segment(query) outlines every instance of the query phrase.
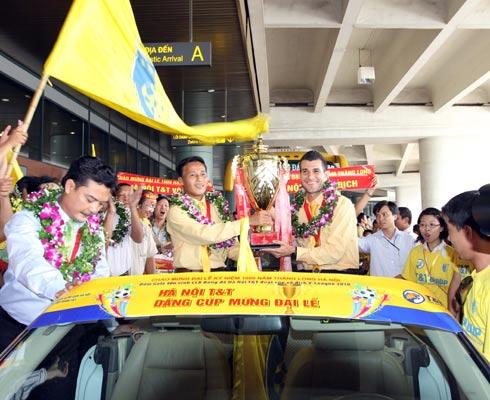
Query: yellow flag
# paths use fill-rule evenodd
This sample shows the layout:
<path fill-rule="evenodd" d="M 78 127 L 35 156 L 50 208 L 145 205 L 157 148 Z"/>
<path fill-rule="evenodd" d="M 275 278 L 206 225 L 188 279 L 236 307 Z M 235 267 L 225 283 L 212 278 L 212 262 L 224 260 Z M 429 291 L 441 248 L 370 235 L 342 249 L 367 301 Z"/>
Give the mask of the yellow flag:
<path fill-rule="evenodd" d="M 237 263 L 237 272 L 257 272 L 258 270 L 252 251 L 250 247 L 248 239 L 249 225 L 249 221 L 248 217 L 241 219 L 240 236 L 239 253 Z"/>
<path fill-rule="evenodd" d="M 10 176 L 12 177 L 13 182 L 14 186 L 18 180 L 23 177 L 23 174 L 21 169 L 16 159 L 13 164 L 12 169 Z M 11 157 L 12 159 L 13 154 L 12 150 L 10 150 L 7 154 L 7 164 L 10 163 Z"/>
<path fill-rule="evenodd" d="M 129 0 L 75 0 L 66 19 L 56 43 L 44 66 L 45 73 L 62 81 L 88 96 L 118 111 L 134 120 L 157 130 L 198 140 L 206 144 L 221 143 L 227 141 L 244 141 L 253 140 L 259 134 L 268 130 L 268 119 L 261 114 L 247 120 L 206 124 L 190 127 L 183 122 L 175 111 L 163 88 L 156 71 L 141 41 L 134 18 Z"/>
<path fill-rule="evenodd" d="M 91 146 L 91 155 L 92 157 L 96 157 L 96 151 L 95 144 L 92 143 Z"/>

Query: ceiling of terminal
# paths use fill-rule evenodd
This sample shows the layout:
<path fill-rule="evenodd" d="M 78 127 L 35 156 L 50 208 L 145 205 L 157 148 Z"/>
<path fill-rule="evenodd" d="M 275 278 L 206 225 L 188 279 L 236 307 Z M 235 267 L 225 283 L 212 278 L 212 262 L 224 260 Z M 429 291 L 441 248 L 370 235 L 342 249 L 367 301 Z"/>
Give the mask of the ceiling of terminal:
<path fill-rule="evenodd" d="M 490 101 L 490 0 L 138 0 L 132 0 L 134 12 L 143 42 L 189 41 L 189 4 L 192 3 L 192 36 L 194 41 L 211 41 L 213 45 L 213 67 L 158 67 L 159 75 L 176 109 L 189 124 L 213 121 L 234 120 L 251 116 L 258 109 L 271 115 L 271 131 L 264 138 L 273 147 L 300 150 L 312 148 L 346 155 L 351 164 L 375 163 L 377 171 L 398 178 L 419 170 L 418 140 L 426 137 L 452 133 L 464 129 L 478 130 L 479 113 L 488 114 Z M 10 36 L 19 46 L 42 62 L 48 55 L 71 2 L 67 0 L 51 0 L 41 4 L 34 0 L 16 0 L 3 7 L 0 34 Z M 358 84 L 358 66 L 375 68 L 375 80 L 370 85 Z M 396 186 L 395 180 L 388 186 Z"/>
<path fill-rule="evenodd" d="M 430 136 L 472 130 L 459 116 L 462 112 L 480 112 L 488 115 L 490 102 L 490 0 L 278 0 L 248 0 L 254 44 L 257 76 L 262 110 L 271 114 L 271 132 L 265 138 L 273 147 L 289 146 L 299 150 L 313 147 L 330 152 L 345 154 L 351 163 L 373 163 L 378 171 L 396 178 L 419 170 L 418 140 Z M 358 83 L 358 66 L 375 68 L 375 81 L 367 85 Z"/>

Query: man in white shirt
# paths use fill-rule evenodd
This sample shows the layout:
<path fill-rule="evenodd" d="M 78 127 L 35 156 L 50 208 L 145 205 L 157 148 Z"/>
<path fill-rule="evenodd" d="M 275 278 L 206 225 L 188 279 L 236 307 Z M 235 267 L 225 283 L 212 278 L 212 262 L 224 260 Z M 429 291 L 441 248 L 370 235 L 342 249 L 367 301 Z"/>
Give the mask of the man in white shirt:
<path fill-rule="evenodd" d="M 395 221 L 395 226 L 401 231 L 402 231 L 406 232 L 410 234 L 414 240 L 414 241 L 417 240 L 417 234 L 415 234 L 411 228 L 410 229 L 412 222 L 412 213 L 410 209 L 406 207 L 398 207 L 398 215 Z"/>
<path fill-rule="evenodd" d="M 401 274 L 406 261 L 411 250 L 414 246 L 414 241 L 410 234 L 398 230 L 395 225 L 395 221 L 398 215 L 398 208 L 394 202 L 388 201 L 380 201 L 373 208 L 379 228 L 377 232 L 371 235 L 359 239 L 359 251 L 363 253 L 368 253 L 371 255 L 370 262 L 370 275 L 375 276 L 394 277 Z"/>
<path fill-rule="evenodd" d="M 122 203 L 126 208 L 130 216 L 129 227 L 128 231 L 120 243 L 109 243 L 107 250 L 107 259 L 111 276 L 127 275 L 135 260 L 134 245 L 142 242 L 144 237 L 144 232 L 142 223 L 139 217 L 137 207 L 142 194 L 142 189 L 134 190 L 129 184 L 118 184 L 116 191 L 116 199 Z M 114 230 L 119 222 L 120 217 L 116 212 L 116 208 L 111 199 L 104 224 L 108 237 L 112 236 Z"/>
<path fill-rule="evenodd" d="M 52 265 L 53 260 L 48 257 L 45 251 L 46 244 L 41 241 L 39 232 L 42 228 L 40 222 L 40 217 L 32 211 L 24 209 L 13 216 L 5 228 L 8 246 L 9 266 L 4 276 L 5 283 L 0 292 L 0 350 L 4 349 L 25 327 L 34 321 L 51 302 L 80 282 L 78 280 L 66 281 L 59 269 Z M 57 201 L 51 204 L 59 209 L 59 216 L 63 222 L 62 235 L 67 255 L 61 251 L 63 263 L 70 264 L 83 253 L 84 243 L 83 235 L 78 234 L 79 228 L 83 227 L 95 215 L 108 204 L 111 192 L 115 185 L 115 176 L 112 168 L 104 164 L 101 160 L 94 157 L 85 156 L 73 162 L 62 181 L 63 190 Z M 97 259 L 91 278 L 109 276 L 109 271 L 106 258 L 103 229 L 98 229 L 101 256 Z"/>

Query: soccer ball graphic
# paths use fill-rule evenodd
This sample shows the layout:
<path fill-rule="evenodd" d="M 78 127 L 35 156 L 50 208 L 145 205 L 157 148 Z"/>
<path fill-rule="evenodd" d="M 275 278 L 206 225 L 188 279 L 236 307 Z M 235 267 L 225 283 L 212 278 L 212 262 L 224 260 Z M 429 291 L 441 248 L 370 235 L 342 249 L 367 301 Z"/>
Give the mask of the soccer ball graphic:
<path fill-rule="evenodd" d="M 115 291 L 114 292 L 113 297 L 116 299 L 122 299 L 126 298 L 130 296 L 131 290 L 128 288 L 122 288 Z"/>
<path fill-rule="evenodd" d="M 368 300 L 372 300 L 376 298 L 377 294 L 375 290 L 367 288 L 363 288 L 359 290 L 358 291 L 358 296 L 363 299 Z"/>

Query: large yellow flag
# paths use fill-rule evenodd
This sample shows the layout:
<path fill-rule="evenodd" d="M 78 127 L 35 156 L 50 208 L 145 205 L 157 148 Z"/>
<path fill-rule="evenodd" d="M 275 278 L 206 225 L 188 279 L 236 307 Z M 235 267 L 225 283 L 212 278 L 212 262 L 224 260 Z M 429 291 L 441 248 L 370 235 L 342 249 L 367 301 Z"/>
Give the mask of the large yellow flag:
<path fill-rule="evenodd" d="M 183 122 L 175 111 L 164 90 L 157 73 L 141 41 L 132 11 L 129 0 L 75 0 L 66 19 L 57 41 L 44 67 L 45 74 L 57 78 L 97 101 L 104 104 L 141 123 L 160 131 L 181 135 L 209 144 L 231 141 L 244 141 L 253 140 L 259 134 L 267 130 L 268 121 L 263 114 L 247 120 L 206 124 L 190 127 Z"/>

